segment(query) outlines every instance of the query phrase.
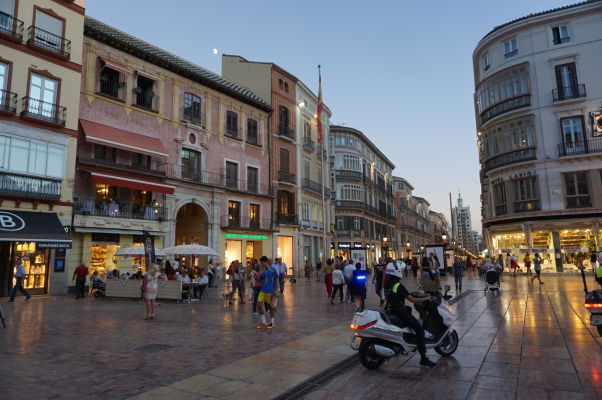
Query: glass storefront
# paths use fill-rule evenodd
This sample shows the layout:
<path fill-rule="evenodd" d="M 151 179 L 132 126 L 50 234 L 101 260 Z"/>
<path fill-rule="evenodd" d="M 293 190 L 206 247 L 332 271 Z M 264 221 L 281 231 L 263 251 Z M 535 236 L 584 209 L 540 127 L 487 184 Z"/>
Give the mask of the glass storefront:
<path fill-rule="evenodd" d="M 33 242 L 18 242 L 13 244 L 13 257 L 10 259 L 13 260 L 17 257 L 29 256 L 29 261 L 23 261 L 26 275 L 23 281 L 24 288 L 32 294 L 42 294 L 47 293 L 48 285 L 49 263 L 49 250 L 36 251 L 36 244 Z M 16 265 L 12 272 L 12 286 L 16 285 Z"/>
<path fill-rule="evenodd" d="M 559 231 L 560 244 L 562 256 L 563 267 L 575 270 L 576 266 L 582 262 L 585 267 L 590 267 L 590 253 L 595 252 L 595 240 L 592 228 L 576 229 L 565 229 Z"/>
<path fill-rule="evenodd" d="M 242 254 L 242 240 L 226 240 L 225 257 L 224 267 L 227 269 L 232 262 L 236 260 L 243 261 Z"/>
<path fill-rule="evenodd" d="M 289 268 L 293 266 L 293 254 L 294 256 L 293 247 L 293 236 L 279 236 L 278 241 L 277 256 L 282 258 L 283 260 Z"/>

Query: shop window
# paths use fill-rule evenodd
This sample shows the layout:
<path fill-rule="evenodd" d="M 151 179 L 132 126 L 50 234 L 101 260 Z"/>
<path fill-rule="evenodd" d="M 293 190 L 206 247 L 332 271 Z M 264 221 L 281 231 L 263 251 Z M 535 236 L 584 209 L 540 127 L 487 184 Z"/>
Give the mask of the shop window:
<path fill-rule="evenodd" d="M 587 172 L 577 172 L 563 175 L 565 187 L 565 198 L 566 208 L 579 208 L 592 207 L 592 204 L 589 189 Z"/>
<path fill-rule="evenodd" d="M 228 266 L 231 263 L 236 260 L 242 260 L 242 240 L 226 240 L 225 257 L 225 261 L 224 265 Z"/>
<path fill-rule="evenodd" d="M 32 242 L 18 242 L 13 244 L 13 257 L 20 257 L 28 256 L 29 260 L 23 260 L 23 264 L 26 274 L 23 281 L 23 286 L 32 294 L 43 294 L 47 292 L 48 283 L 49 255 L 49 250 L 36 251 L 36 243 Z M 16 264 L 11 272 L 12 282 L 13 287 L 16 283 Z"/>
<path fill-rule="evenodd" d="M 513 180 L 514 202 L 514 212 L 516 213 L 534 211 L 539 211 L 540 206 L 538 183 L 536 176 L 527 178 Z"/>
<path fill-rule="evenodd" d="M 118 257 L 114 255 L 119 249 L 119 235 L 115 234 L 108 234 L 92 233 L 92 243 L 90 247 L 90 273 L 94 273 L 96 271 L 103 275 L 114 269 L 118 269 Z"/>

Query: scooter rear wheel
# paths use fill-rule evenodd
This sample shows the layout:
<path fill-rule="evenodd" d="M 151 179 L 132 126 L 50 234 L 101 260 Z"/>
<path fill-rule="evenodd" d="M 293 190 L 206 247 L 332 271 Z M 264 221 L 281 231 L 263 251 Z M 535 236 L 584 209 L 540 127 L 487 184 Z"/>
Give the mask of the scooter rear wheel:
<path fill-rule="evenodd" d="M 363 366 L 368 369 L 377 369 L 385 362 L 385 358 L 376 354 L 374 348 L 375 342 L 371 340 L 367 340 L 363 339 L 359 349 L 359 355 L 360 361 Z"/>
<path fill-rule="evenodd" d="M 433 349 L 442 356 L 450 356 L 456 351 L 459 344 L 459 338 L 457 333 L 454 329 L 438 346 Z"/>

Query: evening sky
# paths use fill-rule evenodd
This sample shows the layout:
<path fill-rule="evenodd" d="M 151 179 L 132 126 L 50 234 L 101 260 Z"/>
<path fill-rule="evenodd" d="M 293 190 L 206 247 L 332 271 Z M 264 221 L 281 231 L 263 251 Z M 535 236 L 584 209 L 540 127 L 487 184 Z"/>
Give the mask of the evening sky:
<path fill-rule="evenodd" d="M 443 212 L 449 217 L 449 193 L 453 192 L 454 202 L 460 188 L 465 203 L 471 206 L 473 228 L 480 231 L 480 186 L 473 99 L 474 88 L 472 54 L 477 42 L 495 26 L 525 15 L 574 3 L 561 0 L 509 0 L 409 1 L 309 0 L 296 2 L 288 0 L 224 0 L 216 1 L 194 0 L 86 0 L 88 15 L 217 73 L 221 73 L 221 54 L 236 54 L 253 61 L 272 61 L 287 70 L 317 92 L 317 65 L 322 64 L 324 100 L 333 113 L 331 123 L 347 125 L 363 131 L 396 166 L 395 175 L 404 177 L 415 186 L 414 194 L 426 198 L 431 204 L 431 210 Z"/>

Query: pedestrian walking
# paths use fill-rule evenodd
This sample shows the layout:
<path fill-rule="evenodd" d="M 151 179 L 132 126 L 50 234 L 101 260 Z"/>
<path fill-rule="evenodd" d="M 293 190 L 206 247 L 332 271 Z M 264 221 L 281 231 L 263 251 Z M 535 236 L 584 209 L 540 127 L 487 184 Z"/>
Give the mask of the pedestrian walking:
<path fill-rule="evenodd" d="M 279 283 L 280 293 L 282 294 L 284 293 L 285 283 L 288 271 L 288 269 L 287 264 L 283 261 L 281 257 L 276 259 L 276 266 L 279 276 Z"/>
<path fill-rule="evenodd" d="M 527 271 L 527 275 L 532 275 L 531 268 L 532 259 L 531 258 L 530 253 L 527 252 L 524 257 L 523 261 L 526 269 Z"/>
<path fill-rule="evenodd" d="M 539 283 L 539 284 L 543 284 L 540 277 L 541 271 L 541 266 L 542 260 L 539 254 L 535 252 L 533 263 L 534 261 L 534 265 L 535 275 L 530 279 L 532 283 L 534 279 L 538 279 Z"/>
<path fill-rule="evenodd" d="M 456 290 L 457 292 L 461 292 L 462 290 L 462 282 L 463 274 L 465 267 L 465 265 L 459 257 L 455 257 L 453 266 L 453 270 Z"/>
<path fill-rule="evenodd" d="M 240 264 L 237 259 L 231 263 L 227 273 L 230 277 L 231 281 L 231 292 L 229 296 L 229 304 L 233 304 L 233 297 L 238 290 L 239 299 L 241 304 L 245 304 L 244 296 L 241 290 L 241 277 Z"/>
<path fill-rule="evenodd" d="M 381 307 L 384 303 L 383 282 L 385 272 L 386 264 L 381 263 L 382 258 L 379 258 L 379 263 L 374 266 L 374 274 L 372 279 L 372 283 L 374 284 L 376 294 L 379 298 L 379 300 Z M 387 261 L 389 263 L 392 261 L 391 258 L 388 258 Z"/>
<path fill-rule="evenodd" d="M 151 266 L 143 278 L 143 282 L 141 288 L 143 292 L 146 306 L 146 316 L 145 320 L 150 320 L 154 319 L 155 315 L 155 306 L 158 290 L 158 282 L 160 275 L 157 271 L 156 266 Z"/>
<path fill-rule="evenodd" d="M 274 295 L 275 292 L 279 274 L 276 268 L 272 265 L 270 265 L 270 261 L 266 256 L 262 256 L 260 260 L 262 267 L 262 271 L 259 276 L 259 280 L 261 280 L 262 284 L 258 297 L 257 309 L 260 316 L 260 321 L 256 328 L 259 329 L 266 327 L 271 330 L 275 327 L 276 305 Z M 271 319 L 269 325 L 266 321 L 266 317 L 265 316 L 266 310 L 269 310 Z"/>
<path fill-rule="evenodd" d="M 310 282 L 311 278 L 311 273 L 312 275 L 313 268 L 312 264 L 310 260 L 306 260 L 305 265 L 304 271 L 305 275 L 306 282 Z"/>
<path fill-rule="evenodd" d="M 333 284 L 333 290 L 331 298 L 331 304 L 334 304 L 334 300 L 336 295 L 339 291 L 340 303 L 343 303 L 343 288 L 345 283 L 345 279 L 342 271 L 341 270 L 340 265 L 334 269 L 332 274 Z"/>
<path fill-rule="evenodd" d="M 318 260 L 316 264 L 316 282 L 320 282 L 321 281 L 321 277 L 322 271 L 323 260 Z"/>
<path fill-rule="evenodd" d="M 357 306 L 356 311 L 360 311 L 364 309 L 364 305 L 366 296 L 366 288 L 365 284 L 366 278 L 366 271 L 361 270 L 361 263 L 357 262 L 355 266 L 356 268 L 353 274 L 353 278 L 351 284 L 351 292 L 353 296 L 353 300 Z"/>
<path fill-rule="evenodd" d="M 86 277 L 89 273 L 88 269 L 83 262 L 75 270 L 73 275 L 72 280 L 76 280 L 76 299 L 84 298 L 84 294 L 86 281 Z"/>
<path fill-rule="evenodd" d="M 16 258 L 13 265 L 16 269 L 15 277 L 16 281 L 15 285 L 12 289 L 9 302 L 11 303 L 15 301 L 15 298 L 18 290 L 25 298 L 26 296 L 26 301 L 30 300 L 31 296 L 23 287 L 23 281 L 26 274 L 25 268 L 23 264 L 23 261 L 27 262 L 30 259 L 26 256 L 22 258 Z"/>
<path fill-rule="evenodd" d="M 351 264 L 346 264 L 348 265 L 341 264 L 344 277 L 345 281 L 346 288 L 345 301 L 347 302 L 351 302 L 352 297 L 351 290 L 351 283 L 353 278 L 353 274 L 355 270 L 355 266 Z"/>
<path fill-rule="evenodd" d="M 332 259 L 328 259 L 325 266 L 323 266 L 324 278 L 327 294 L 329 298 L 332 296 L 332 273 L 334 269 L 333 263 L 334 265 L 334 263 Z M 342 258 L 340 257 L 336 257 L 337 263 L 339 266 L 342 262 Z"/>
<path fill-rule="evenodd" d="M 254 265 L 254 269 L 252 273 L 252 280 L 251 280 L 253 295 L 253 301 L 252 314 L 254 315 L 258 314 L 257 310 L 258 298 L 262 286 L 262 282 L 259 277 L 261 273 L 261 264 L 258 263 Z"/>

